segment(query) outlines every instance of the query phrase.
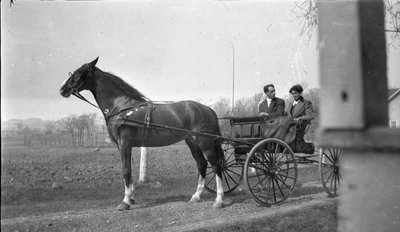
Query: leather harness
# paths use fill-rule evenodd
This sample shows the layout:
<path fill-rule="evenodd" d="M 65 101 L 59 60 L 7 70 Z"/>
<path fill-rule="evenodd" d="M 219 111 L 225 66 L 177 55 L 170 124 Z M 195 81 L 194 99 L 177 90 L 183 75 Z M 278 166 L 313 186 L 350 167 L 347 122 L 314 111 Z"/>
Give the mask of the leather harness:
<path fill-rule="evenodd" d="M 119 116 L 116 119 L 115 123 L 117 127 L 117 128 L 123 125 L 128 125 L 143 128 L 142 139 L 142 146 L 144 146 L 145 142 L 147 139 L 149 132 L 150 125 L 152 112 L 154 111 L 154 103 L 151 101 L 146 101 L 148 102 L 141 103 L 137 105 L 127 108 L 106 117 L 106 123 L 111 118 L 115 116 Z M 144 116 L 138 119 L 138 114 L 142 112 L 145 111 Z M 144 123 L 133 123 L 130 121 L 139 121 Z M 134 119 L 132 120 L 129 119 Z"/>

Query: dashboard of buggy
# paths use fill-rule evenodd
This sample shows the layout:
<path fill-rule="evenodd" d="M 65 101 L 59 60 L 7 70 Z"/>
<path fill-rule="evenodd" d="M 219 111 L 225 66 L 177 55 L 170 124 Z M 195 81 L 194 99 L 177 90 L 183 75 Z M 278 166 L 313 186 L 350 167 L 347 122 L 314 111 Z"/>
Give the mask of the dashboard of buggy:
<path fill-rule="evenodd" d="M 263 117 L 257 116 L 253 116 L 251 117 L 233 117 L 229 118 L 232 129 L 232 137 L 235 138 L 258 138 L 261 136 L 261 132 L 260 125 L 263 121 Z"/>

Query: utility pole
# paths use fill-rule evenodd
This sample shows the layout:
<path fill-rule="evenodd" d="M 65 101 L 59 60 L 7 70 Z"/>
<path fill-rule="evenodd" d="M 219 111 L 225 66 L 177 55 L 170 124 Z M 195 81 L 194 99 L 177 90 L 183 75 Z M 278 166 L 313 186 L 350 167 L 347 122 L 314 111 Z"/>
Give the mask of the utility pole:
<path fill-rule="evenodd" d="M 233 68 L 232 72 L 233 76 L 232 77 L 232 105 L 231 107 L 232 111 L 231 113 L 233 117 L 234 111 L 234 99 L 235 83 L 235 48 L 233 42 L 231 42 L 232 48 L 233 54 L 232 52 L 233 57 L 232 70 Z"/>

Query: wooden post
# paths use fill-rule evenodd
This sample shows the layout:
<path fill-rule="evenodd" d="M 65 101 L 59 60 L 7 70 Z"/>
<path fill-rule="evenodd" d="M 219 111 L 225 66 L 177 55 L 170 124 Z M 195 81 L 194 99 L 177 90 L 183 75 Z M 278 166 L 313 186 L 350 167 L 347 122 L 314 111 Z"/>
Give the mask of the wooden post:
<path fill-rule="evenodd" d="M 340 168 L 343 177 L 340 187 L 340 192 L 338 212 L 338 231 L 400 231 L 400 175 L 400 129 L 388 129 L 388 121 L 386 65 L 386 50 L 384 26 L 384 13 L 382 0 L 375 0 L 339 1 L 325 0 L 317 2 L 319 14 L 319 58 L 321 91 L 321 116 L 319 136 L 319 145 L 326 147 L 339 147 L 343 149 L 343 162 Z"/>
<path fill-rule="evenodd" d="M 141 147 L 140 165 L 139 182 L 147 182 L 147 160 L 148 148 L 146 147 Z"/>

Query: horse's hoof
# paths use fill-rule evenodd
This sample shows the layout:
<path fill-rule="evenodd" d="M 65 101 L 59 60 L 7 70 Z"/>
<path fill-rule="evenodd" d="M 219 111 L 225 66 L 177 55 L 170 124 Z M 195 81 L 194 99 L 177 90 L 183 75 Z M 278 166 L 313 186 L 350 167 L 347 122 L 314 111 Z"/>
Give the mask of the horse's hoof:
<path fill-rule="evenodd" d="M 189 202 L 194 203 L 199 201 L 200 199 L 200 197 L 196 196 L 192 196 Z"/>
<path fill-rule="evenodd" d="M 135 200 L 132 198 L 130 198 L 129 201 L 130 205 L 131 205 L 135 204 Z"/>
<path fill-rule="evenodd" d="M 117 210 L 121 211 L 128 210 L 130 209 L 130 205 L 124 202 L 122 202 L 117 208 Z"/>
<path fill-rule="evenodd" d="M 216 209 L 221 209 L 223 206 L 223 202 L 216 202 L 213 204 L 213 208 Z"/>

